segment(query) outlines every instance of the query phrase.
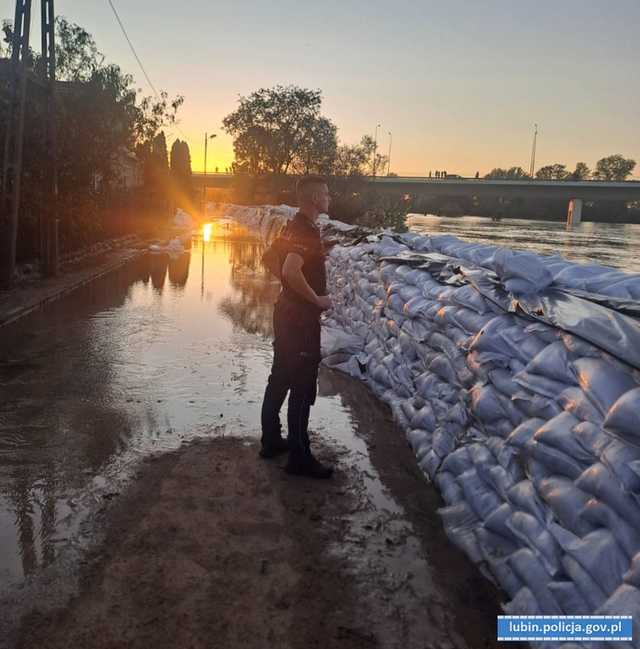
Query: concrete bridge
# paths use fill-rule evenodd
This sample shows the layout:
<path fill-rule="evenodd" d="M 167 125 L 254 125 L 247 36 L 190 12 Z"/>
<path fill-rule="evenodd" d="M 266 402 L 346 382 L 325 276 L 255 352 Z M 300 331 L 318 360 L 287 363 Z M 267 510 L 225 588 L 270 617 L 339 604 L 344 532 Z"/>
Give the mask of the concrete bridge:
<path fill-rule="evenodd" d="M 568 220 L 570 224 L 580 223 L 583 203 L 587 201 L 598 201 L 611 200 L 628 202 L 640 201 L 640 181 L 555 181 L 533 180 L 493 180 L 469 178 L 450 178 L 440 179 L 420 177 L 367 177 L 362 179 L 366 184 L 380 192 L 401 193 L 422 196 L 437 196 L 477 198 L 487 197 L 511 199 L 518 198 L 530 198 L 564 200 L 568 205 Z M 223 188 L 231 186 L 233 178 L 232 174 L 194 174 L 193 179 L 196 186 L 218 187 Z"/>

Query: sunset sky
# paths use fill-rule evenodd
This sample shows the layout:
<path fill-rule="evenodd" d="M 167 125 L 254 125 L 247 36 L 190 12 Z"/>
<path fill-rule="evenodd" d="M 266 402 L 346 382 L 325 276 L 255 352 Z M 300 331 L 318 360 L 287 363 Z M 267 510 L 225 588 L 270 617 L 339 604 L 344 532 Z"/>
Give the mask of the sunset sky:
<path fill-rule="evenodd" d="M 233 159 L 232 140 L 221 129 L 221 119 L 236 107 L 238 96 L 276 84 L 294 84 L 323 90 L 323 113 L 337 124 L 341 142 L 355 143 L 379 123 L 380 152 L 386 153 L 393 132 L 391 172 L 418 176 L 437 169 L 468 175 L 517 164 L 528 170 L 534 121 L 540 124 L 537 167 L 558 161 L 572 168 L 579 159 L 593 168 L 597 159 L 615 152 L 640 160 L 640 85 L 638 81 L 640 2 L 631 0 L 604 3 L 599 0 L 569 0 L 528 3 L 503 0 L 427 2 L 397 0 L 393 2 L 334 0 L 316 2 L 248 0 L 244 2 L 113 0 L 156 88 L 185 95 L 179 128 L 170 134 L 169 145 L 176 136 L 189 141 L 194 170 L 202 170 L 204 131 L 219 134 L 211 144 L 208 169 L 225 168 Z M 138 87 L 150 92 L 106 1 L 56 0 L 56 11 L 89 30 L 107 57 L 135 76 Z M 5 1 L 4 16 L 13 16 L 13 2 Z M 37 22 L 33 44 L 40 42 Z"/>

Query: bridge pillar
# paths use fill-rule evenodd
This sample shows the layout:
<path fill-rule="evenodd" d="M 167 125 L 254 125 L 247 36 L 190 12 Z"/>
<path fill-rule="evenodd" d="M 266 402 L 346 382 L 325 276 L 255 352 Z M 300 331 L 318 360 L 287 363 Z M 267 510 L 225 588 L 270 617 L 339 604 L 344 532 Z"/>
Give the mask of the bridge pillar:
<path fill-rule="evenodd" d="M 578 198 L 574 198 L 569 201 L 567 220 L 567 228 L 573 227 L 581 223 L 582 217 L 583 199 Z"/>

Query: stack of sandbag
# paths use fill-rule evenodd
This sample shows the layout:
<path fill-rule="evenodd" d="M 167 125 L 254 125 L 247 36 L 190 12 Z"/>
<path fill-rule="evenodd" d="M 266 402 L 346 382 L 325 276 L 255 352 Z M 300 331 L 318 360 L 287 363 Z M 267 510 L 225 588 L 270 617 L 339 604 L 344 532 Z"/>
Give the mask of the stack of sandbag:
<path fill-rule="evenodd" d="M 390 406 L 426 474 L 439 487 L 446 505 L 440 510 L 448 536 L 510 596 L 505 611 L 528 614 L 632 614 L 640 612 L 640 376 L 622 347 L 615 355 L 579 337 L 520 312 L 508 312 L 512 297 L 535 295 L 581 276 L 578 264 L 459 241 L 454 236 L 425 237 L 411 233 L 399 237 L 386 233 L 336 247 L 329 253 L 329 280 L 335 307 L 324 325 L 347 336 L 343 339 L 333 333 L 330 357 L 341 354 L 334 365 L 366 381 L 373 391 Z M 615 277 L 632 297 L 638 282 Z M 490 269 L 489 285 L 477 274 L 481 268 Z M 582 278 L 603 275 L 590 270 Z M 639 327 L 630 317 L 625 325 Z M 599 285 L 599 294 L 606 294 L 607 287 Z"/>

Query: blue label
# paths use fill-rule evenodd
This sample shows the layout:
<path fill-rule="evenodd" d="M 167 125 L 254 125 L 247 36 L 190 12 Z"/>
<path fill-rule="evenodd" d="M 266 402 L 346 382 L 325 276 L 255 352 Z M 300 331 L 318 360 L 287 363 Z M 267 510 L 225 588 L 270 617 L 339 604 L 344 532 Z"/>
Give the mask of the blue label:
<path fill-rule="evenodd" d="M 632 616 L 549 616 L 545 615 L 531 616 L 524 615 L 520 616 L 498 616 L 497 623 L 497 641 L 633 641 Z"/>

